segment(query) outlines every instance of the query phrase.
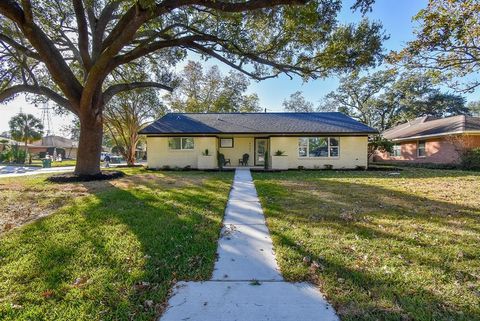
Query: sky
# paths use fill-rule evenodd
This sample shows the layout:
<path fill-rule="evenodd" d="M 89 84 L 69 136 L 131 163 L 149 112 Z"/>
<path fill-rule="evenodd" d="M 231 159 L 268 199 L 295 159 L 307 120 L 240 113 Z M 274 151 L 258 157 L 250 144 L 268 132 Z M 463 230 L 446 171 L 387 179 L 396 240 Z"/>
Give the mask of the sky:
<path fill-rule="evenodd" d="M 326 79 L 315 80 L 304 83 L 302 79 L 298 78 L 291 79 L 286 76 L 279 77 L 258 82 L 252 80 L 248 93 L 257 93 L 260 100 L 260 106 L 268 111 L 282 111 L 282 101 L 297 91 L 302 91 L 306 99 L 317 105 L 327 93 L 336 89 L 338 85 L 338 77 L 330 77 Z M 383 25 L 385 32 L 390 38 L 384 42 L 385 51 L 400 50 L 406 42 L 413 39 L 413 33 L 414 25 L 411 19 L 418 11 L 426 6 L 428 0 L 377 0 L 368 16 L 370 20 L 380 21 Z M 26 102 L 23 96 L 19 97 L 5 105 L 0 105 L 0 133 L 9 129 L 8 122 L 11 117 L 21 111 L 32 114 L 40 118 L 42 114 L 40 107 L 36 107 Z M 62 128 L 72 120 L 73 116 L 61 116 L 51 113 L 52 127 L 54 134 L 62 134 Z M 340 17 L 341 22 L 355 22 L 361 18 L 359 14 L 353 14 L 349 8 L 353 0 L 345 1 Z M 465 95 L 467 101 L 480 100 L 480 93 L 478 89 L 476 92 Z M 204 63 L 205 67 L 215 64 L 215 60 L 211 59 Z M 229 67 L 218 64 L 223 72 L 227 72 Z M 194 56 L 187 59 L 195 59 Z M 448 87 L 443 89 L 449 91 Z"/>

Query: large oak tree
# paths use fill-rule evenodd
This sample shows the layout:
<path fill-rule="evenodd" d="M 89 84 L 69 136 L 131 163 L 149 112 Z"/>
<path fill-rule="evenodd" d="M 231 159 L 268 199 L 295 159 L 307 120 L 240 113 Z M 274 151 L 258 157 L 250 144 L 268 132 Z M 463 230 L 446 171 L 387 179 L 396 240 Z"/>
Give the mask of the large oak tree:
<path fill-rule="evenodd" d="M 442 92 L 428 75 L 414 72 L 400 72 L 393 70 L 382 70 L 363 76 L 354 73 L 341 78 L 339 87 L 325 96 L 324 104 L 320 106 L 320 110 L 337 110 L 345 113 L 378 130 L 383 131 L 393 126 L 422 116 L 445 117 L 462 114 L 469 114 L 470 110 L 465 105 L 465 97 L 449 93 Z"/>
<path fill-rule="evenodd" d="M 189 50 L 206 57 L 212 57 L 257 80 L 274 77 L 282 73 L 309 78 L 324 77 L 333 72 L 347 71 L 358 67 L 374 65 L 380 56 L 383 37 L 380 25 L 364 20 L 357 24 L 342 25 L 336 20 L 342 4 L 341 0 L 258 0 L 238 1 L 216 0 L 137 0 L 36 0 L 0 0 L 0 101 L 7 101 L 20 93 L 28 93 L 36 99 L 48 99 L 78 116 L 80 123 L 79 149 L 75 173 L 83 175 L 98 174 L 103 128 L 103 111 L 106 104 L 117 94 L 134 89 L 150 87 L 171 90 L 171 69 L 177 62 L 185 58 Z M 372 0 L 356 0 L 353 8 L 367 12 Z M 139 80 L 131 80 L 136 74 Z"/>
<path fill-rule="evenodd" d="M 480 0 L 429 0 L 427 7 L 423 9 L 414 17 L 417 27 L 414 31 L 415 36 L 414 40 L 408 42 L 405 48 L 397 53 L 392 53 L 391 57 L 394 62 L 403 63 L 406 67 L 426 71 L 445 80 L 456 89 L 463 91 L 473 91 L 480 86 L 480 80 L 478 76 L 480 69 Z"/>

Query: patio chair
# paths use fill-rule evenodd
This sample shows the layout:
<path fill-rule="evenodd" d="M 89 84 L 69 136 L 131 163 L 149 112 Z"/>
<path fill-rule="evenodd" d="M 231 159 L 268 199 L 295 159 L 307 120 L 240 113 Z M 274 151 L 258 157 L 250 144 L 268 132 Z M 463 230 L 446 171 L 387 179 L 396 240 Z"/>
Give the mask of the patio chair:
<path fill-rule="evenodd" d="M 244 155 L 243 153 L 242 159 L 239 159 L 239 164 L 243 166 L 247 166 L 248 165 L 249 155 L 250 154 L 245 153 Z"/>
<path fill-rule="evenodd" d="M 220 153 L 219 152 L 218 157 L 220 167 L 222 167 L 228 164 L 231 164 L 230 159 L 225 159 L 225 158 L 224 154 Z"/>

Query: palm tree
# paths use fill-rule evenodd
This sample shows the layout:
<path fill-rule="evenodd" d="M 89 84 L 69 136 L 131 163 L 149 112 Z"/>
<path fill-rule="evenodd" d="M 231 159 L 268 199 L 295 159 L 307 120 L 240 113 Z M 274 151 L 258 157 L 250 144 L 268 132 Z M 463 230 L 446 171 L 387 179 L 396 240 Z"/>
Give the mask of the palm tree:
<path fill-rule="evenodd" d="M 9 120 L 10 131 L 12 138 L 25 144 L 25 151 L 28 156 L 29 154 L 29 164 L 31 164 L 31 157 L 28 152 L 28 144 L 41 139 L 43 132 L 43 126 L 40 119 L 36 118 L 34 115 L 22 113 L 19 114 L 11 118 L 10 122 Z"/>

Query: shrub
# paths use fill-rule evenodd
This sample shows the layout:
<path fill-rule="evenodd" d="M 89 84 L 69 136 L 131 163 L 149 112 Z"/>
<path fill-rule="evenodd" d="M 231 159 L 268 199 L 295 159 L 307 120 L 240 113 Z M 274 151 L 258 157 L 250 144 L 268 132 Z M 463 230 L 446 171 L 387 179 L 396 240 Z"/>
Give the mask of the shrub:
<path fill-rule="evenodd" d="M 275 156 L 285 156 L 285 151 L 278 150 L 275 152 Z"/>
<path fill-rule="evenodd" d="M 324 168 L 327 170 L 332 170 L 333 169 L 333 165 L 329 164 L 324 164 Z"/>
<path fill-rule="evenodd" d="M 269 163 L 268 152 L 265 152 L 264 156 L 265 158 L 264 165 L 264 169 L 268 169 L 269 167 Z"/>
<path fill-rule="evenodd" d="M 469 170 L 480 170 L 480 148 L 473 148 L 475 149 L 466 150 L 461 157 L 460 166 L 462 169 Z"/>

